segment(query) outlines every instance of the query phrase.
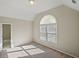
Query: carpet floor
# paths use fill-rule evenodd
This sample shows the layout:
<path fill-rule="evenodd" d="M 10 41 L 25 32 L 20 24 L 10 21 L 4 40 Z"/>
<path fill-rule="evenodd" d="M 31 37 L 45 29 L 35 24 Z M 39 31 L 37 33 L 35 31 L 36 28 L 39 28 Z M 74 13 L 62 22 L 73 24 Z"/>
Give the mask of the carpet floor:
<path fill-rule="evenodd" d="M 0 58 L 70 58 L 72 57 L 65 54 L 61 53 L 57 51 L 46 47 L 39 44 L 32 42 L 34 43 L 31 43 L 17 47 L 13 48 L 4 49 L 0 51 Z"/>

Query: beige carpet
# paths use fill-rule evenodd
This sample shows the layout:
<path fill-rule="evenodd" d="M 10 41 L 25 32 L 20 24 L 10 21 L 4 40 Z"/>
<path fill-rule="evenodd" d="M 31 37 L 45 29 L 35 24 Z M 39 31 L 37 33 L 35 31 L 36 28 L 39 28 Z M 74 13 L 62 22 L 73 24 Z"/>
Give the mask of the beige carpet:
<path fill-rule="evenodd" d="M 3 50 L 1 50 L 0 54 L 0 58 L 72 58 L 69 56 L 64 54 L 51 49 L 36 43 L 29 43 L 31 44 L 24 45 L 19 47 L 11 48 Z"/>

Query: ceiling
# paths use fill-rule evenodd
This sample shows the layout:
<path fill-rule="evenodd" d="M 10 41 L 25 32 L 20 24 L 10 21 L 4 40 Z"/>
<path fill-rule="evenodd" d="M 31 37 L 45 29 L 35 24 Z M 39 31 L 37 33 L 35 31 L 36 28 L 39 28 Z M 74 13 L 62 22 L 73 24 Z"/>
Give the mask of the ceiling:
<path fill-rule="evenodd" d="M 76 1 L 76 4 L 72 3 L 72 0 L 62 0 L 63 4 L 77 11 L 79 11 L 79 0 L 73 0 Z"/>
<path fill-rule="evenodd" d="M 36 14 L 49 9 L 57 7 L 63 4 L 64 4 L 78 11 L 79 11 L 79 0 L 77 4 L 73 4 L 72 5 L 71 0 L 35 0 L 35 4 L 34 5 L 30 5 L 29 2 L 29 0 L 0 0 L 0 16 L 8 17 L 15 18 L 23 20 L 33 20 L 33 18 Z"/>

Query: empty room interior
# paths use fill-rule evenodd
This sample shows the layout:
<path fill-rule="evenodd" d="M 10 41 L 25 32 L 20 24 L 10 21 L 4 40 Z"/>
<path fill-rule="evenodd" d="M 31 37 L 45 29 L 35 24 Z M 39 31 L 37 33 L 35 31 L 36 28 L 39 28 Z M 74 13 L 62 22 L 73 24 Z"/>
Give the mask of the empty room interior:
<path fill-rule="evenodd" d="M 79 0 L 0 0 L 0 58 L 78 58 L 79 56 Z"/>

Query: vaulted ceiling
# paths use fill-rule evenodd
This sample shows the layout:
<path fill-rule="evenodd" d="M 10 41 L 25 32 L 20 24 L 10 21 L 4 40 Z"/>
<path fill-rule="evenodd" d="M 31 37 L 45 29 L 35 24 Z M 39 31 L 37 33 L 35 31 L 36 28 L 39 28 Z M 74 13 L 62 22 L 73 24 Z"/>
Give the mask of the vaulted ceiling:
<path fill-rule="evenodd" d="M 77 11 L 79 11 L 79 0 L 73 0 L 74 1 L 77 3 L 72 3 L 72 0 L 67 0 L 62 0 L 63 4 Z"/>
<path fill-rule="evenodd" d="M 34 5 L 30 5 L 29 2 L 29 0 L 0 0 L 0 16 L 8 17 L 20 19 L 25 20 L 33 20 L 33 18 L 36 14 L 49 9 L 57 7 L 64 4 L 65 5 L 66 5 L 78 11 L 79 11 L 79 1 L 77 0 L 78 2 L 75 4 L 72 3 L 72 0 L 35 0 L 35 4 Z"/>

